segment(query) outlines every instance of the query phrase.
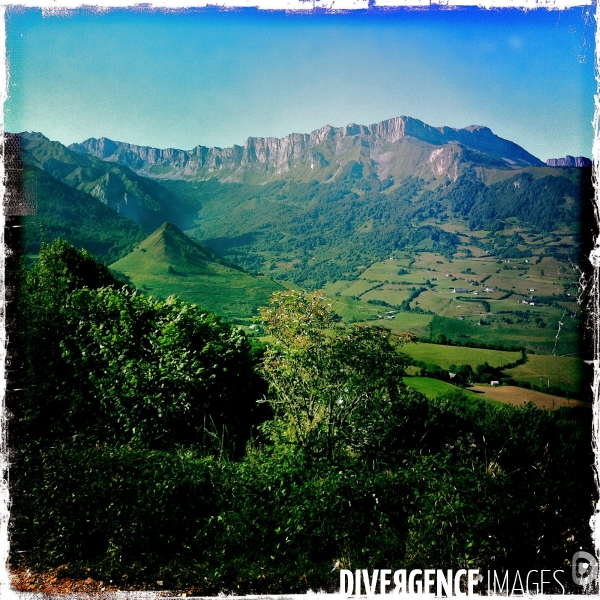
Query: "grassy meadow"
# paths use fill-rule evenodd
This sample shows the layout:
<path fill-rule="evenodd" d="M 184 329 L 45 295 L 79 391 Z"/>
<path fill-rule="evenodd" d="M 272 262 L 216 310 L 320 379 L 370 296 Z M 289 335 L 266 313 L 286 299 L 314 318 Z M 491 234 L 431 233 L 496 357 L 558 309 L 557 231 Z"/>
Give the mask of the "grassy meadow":
<path fill-rule="evenodd" d="M 507 352 L 494 350 L 421 343 L 403 345 L 401 351 L 412 358 L 423 362 L 436 364 L 444 369 L 448 369 L 451 364 L 458 365 L 469 364 L 474 370 L 477 366 L 487 362 L 490 366 L 497 367 L 502 367 L 508 364 L 513 363 L 521 357 L 521 352 Z"/>
<path fill-rule="evenodd" d="M 452 392 L 461 392 L 470 398 L 478 398 L 478 395 L 470 391 L 458 387 L 443 381 L 437 379 L 425 377 L 414 376 L 412 377 L 405 377 L 404 380 L 405 385 L 421 393 L 430 399 L 434 399 L 449 393 Z"/>

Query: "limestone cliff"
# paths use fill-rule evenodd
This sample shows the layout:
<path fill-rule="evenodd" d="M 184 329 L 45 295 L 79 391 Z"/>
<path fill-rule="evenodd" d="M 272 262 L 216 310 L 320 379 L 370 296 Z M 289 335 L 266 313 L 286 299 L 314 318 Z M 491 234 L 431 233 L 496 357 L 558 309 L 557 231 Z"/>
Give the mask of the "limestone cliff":
<path fill-rule="evenodd" d="M 326 171 L 327 177 L 332 177 L 350 161 L 357 162 L 381 176 L 381 172 L 393 170 L 390 164 L 406 159 L 407 145 L 411 146 L 410 152 L 415 155 L 414 162 L 428 161 L 436 147 L 452 146 L 455 150 L 443 153 L 444 171 L 450 174 L 456 170 L 457 161 L 449 161 L 449 155 L 462 148 L 493 157 L 503 168 L 520 167 L 545 164 L 517 145 L 497 136 L 487 127 L 473 126 L 462 129 L 446 127 L 433 127 L 411 117 L 398 117 L 368 126 L 353 124 L 336 128 L 328 125 L 309 134 L 293 133 L 282 138 L 266 137 L 250 137 L 243 146 L 234 145 L 228 148 L 197 146 L 191 150 L 159 149 L 110 140 L 106 138 L 91 138 L 80 144 L 71 144 L 70 149 L 123 165 L 138 173 L 158 178 L 206 179 L 213 176 L 231 181 L 243 181 L 250 177 L 271 179 L 294 170 L 303 171 Z M 438 159 L 436 173 L 441 176 L 441 163 Z"/>

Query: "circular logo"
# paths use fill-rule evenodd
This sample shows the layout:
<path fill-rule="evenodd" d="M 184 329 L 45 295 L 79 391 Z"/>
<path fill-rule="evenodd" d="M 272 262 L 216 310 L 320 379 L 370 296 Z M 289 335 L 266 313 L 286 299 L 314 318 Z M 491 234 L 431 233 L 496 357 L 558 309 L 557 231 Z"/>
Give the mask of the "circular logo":
<path fill-rule="evenodd" d="M 583 586 L 587 586 L 595 582 L 598 577 L 598 562 L 594 556 L 584 551 L 579 551 L 574 554 L 572 562 L 572 579 L 575 584 Z"/>

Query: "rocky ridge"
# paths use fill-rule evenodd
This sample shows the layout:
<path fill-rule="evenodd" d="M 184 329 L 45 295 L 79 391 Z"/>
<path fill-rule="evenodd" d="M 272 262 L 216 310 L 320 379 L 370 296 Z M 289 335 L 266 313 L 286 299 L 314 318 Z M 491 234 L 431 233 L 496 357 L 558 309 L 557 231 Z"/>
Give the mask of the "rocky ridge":
<path fill-rule="evenodd" d="M 266 137 L 250 137 L 243 146 L 236 145 L 226 148 L 198 146 L 188 151 L 170 148 L 160 149 L 115 141 L 105 138 L 91 138 L 79 144 L 71 144 L 70 149 L 123 165 L 138 173 L 158 178 L 189 179 L 204 179 L 212 176 L 225 177 L 232 181 L 243 180 L 249 171 L 276 176 L 297 169 L 328 170 L 332 173 L 343 164 L 339 157 L 352 155 L 352 159 L 380 172 L 379 163 L 385 165 L 403 144 L 435 146 L 457 146 L 498 158 L 503 168 L 538 166 L 545 164 L 516 144 L 497 136 L 488 127 L 472 126 L 462 129 L 447 127 L 432 127 L 416 119 L 402 116 L 368 126 L 353 124 L 338 128 L 327 125 L 309 134 L 293 133 L 282 138 Z"/>
<path fill-rule="evenodd" d="M 556 158 L 548 159 L 546 162 L 547 165 L 553 167 L 591 167 L 593 163 L 590 159 L 582 156 L 575 157 L 568 155 L 563 158 Z"/>

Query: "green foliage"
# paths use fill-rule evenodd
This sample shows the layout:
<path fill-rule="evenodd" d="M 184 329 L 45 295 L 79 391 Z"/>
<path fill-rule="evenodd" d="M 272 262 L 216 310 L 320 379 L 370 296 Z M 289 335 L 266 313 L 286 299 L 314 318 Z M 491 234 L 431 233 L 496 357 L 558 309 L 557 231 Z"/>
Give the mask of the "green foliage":
<path fill-rule="evenodd" d="M 473 171 L 467 171 L 458 181 L 447 196 L 453 211 L 469 221 L 471 229 L 481 229 L 494 232 L 504 230 L 503 221 L 508 218 L 515 218 L 536 232 L 549 232 L 556 228 L 557 221 L 567 222 L 580 220 L 581 216 L 581 201 L 570 204 L 565 202 L 566 197 L 581 199 L 584 183 L 575 183 L 565 176 L 558 177 L 548 176 L 536 179 L 532 174 L 526 171 L 501 182 L 486 186 L 477 179 Z M 505 257 L 516 257 L 520 255 L 516 248 L 512 248 Z M 516 238 L 514 244 L 520 243 Z"/>
<path fill-rule="evenodd" d="M 312 181 L 305 183 L 283 180 L 261 185 L 221 183 L 215 180 L 200 182 L 165 181 L 163 185 L 182 200 L 201 202 L 203 218 L 198 220 L 192 229 L 193 233 L 227 258 L 252 270 L 265 269 L 265 255 L 277 257 L 293 256 L 299 260 L 294 268 L 280 271 L 280 277 L 312 289 L 323 287 L 328 281 L 356 278 L 356 267 L 370 264 L 400 247 L 413 246 L 429 239 L 435 251 L 451 255 L 456 249 L 458 237 L 434 226 L 413 227 L 410 223 L 413 218 L 423 219 L 425 215 L 417 212 L 411 201 L 423 193 L 424 181 L 410 176 L 397 187 L 384 192 L 378 179 L 356 179 L 351 171 L 348 177 L 341 177 L 329 182 Z"/>
<path fill-rule="evenodd" d="M 13 543 L 23 554 L 14 553 L 14 562 L 25 555 L 28 567 L 44 569 L 49 565 L 69 565 L 68 575 L 83 578 L 91 576 L 107 582 L 111 579 L 123 588 L 144 582 L 156 589 L 156 581 L 164 579 L 168 586 L 181 585 L 183 573 L 188 580 L 194 576 L 189 565 L 197 566 L 198 561 L 212 544 L 211 516 L 218 514 L 219 495 L 214 493 L 214 485 L 219 481 L 219 469 L 213 467 L 213 459 L 190 452 L 165 452 L 103 446 L 87 449 L 58 446 L 22 457 L 15 466 L 13 496 L 18 515 L 12 538 Z"/>
<path fill-rule="evenodd" d="M 596 497 L 592 469 L 591 422 L 589 410 L 518 409 L 470 397 L 460 391 L 424 396 L 403 386 L 404 362 L 396 346 L 410 339 L 375 327 L 341 327 L 321 293 L 278 292 L 261 315 L 271 343 L 251 348 L 240 331 L 192 305 L 173 299 L 158 301 L 119 287 L 105 268 L 63 242 L 42 248 L 39 264 L 22 276 L 24 341 L 23 396 L 11 405 L 13 441 L 17 441 L 11 474 L 13 513 L 11 561 L 33 568 L 66 565 L 66 574 L 111 580 L 122 587 L 166 587 L 207 595 L 222 592 L 286 593 L 336 589 L 340 578 L 334 567 L 354 569 L 434 567 L 527 570 L 559 564 L 589 542 L 589 517 Z M 210 421 L 219 444 L 227 443 L 221 428 L 247 427 L 260 419 L 262 437 L 237 454 L 210 446 Z M 251 370 L 257 360 L 269 386 L 266 403 L 274 412 L 261 416 L 250 410 L 260 393 Z M 436 349 L 448 352 L 454 347 L 439 344 Z M 431 380 L 438 389 L 452 385 Z M 484 364 L 475 374 L 489 374 Z"/>
<path fill-rule="evenodd" d="M 220 318 L 193 305 L 170 298 L 163 302 L 128 291 L 107 288 L 96 291 L 81 290 L 72 294 L 66 305 L 68 334 L 61 343 L 62 354 L 66 367 L 76 381 L 81 383 L 71 391 L 77 404 L 86 403 L 102 411 L 98 418 L 104 430 L 95 433 L 95 437 L 108 443 L 157 448 L 165 448 L 175 444 L 202 444 L 206 429 L 216 428 L 220 436 L 224 427 L 239 431 L 252 411 L 251 387 L 254 378 L 248 356 L 250 346 L 241 330 L 221 322 Z"/>
<path fill-rule="evenodd" d="M 261 310 L 265 330 L 275 339 L 264 355 L 261 370 L 269 384 L 270 393 L 268 399 L 283 428 L 279 429 L 284 439 L 297 444 L 329 459 L 341 452 L 361 453 L 377 445 L 377 430 L 388 417 L 392 405 L 398 402 L 401 396 L 399 389 L 404 372 L 402 360 L 394 350 L 390 333 L 382 328 L 358 326 L 347 329 L 334 324 L 332 306 L 326 304 L 321 293 L 289 291 L 273 294 L 270 307 Z"/>
<path fill-rule="evenodd" d="M 442 568 L 533 569 L 559 563 L 588 541 L 588 522 L 594 496 L 589 411 L 518 409 L 456 395 L 426 401 L 421 395 L 407 391 L 377 428 L 383 444 L 361 456 L 339 453 L 333 460 L 315 461 L 311 453 L 296 444 L 279 444 L 277 435 L 236 461 L 205 457 L 189 451 L 157 452 L 102 447 L 80 451 L 58 446 L 16 466 L 14 556 L 30 566 L 69 563 L 69 573 L 113 580 L 122 586 L 154 585 L 160 578 L 169 589 L 195 590 L 199 593 L 287 593 L 318 589 L 335 590 L 340 578 L 331 568 L 338 560 L 341 568 Z"/>
<path fill-rule="evenodd" d="M 26 276 L 22 301 L 25 355 L 27 367 L 22 401 L 18 406 L 15 433 L 22 443 L 48 445 L 73 438 L 85 445 L 97 443 L 128 444 L 141 447 L 167 448 L 175 444 L 203 444 L 208 430 L 222 438 L 228 429 L 232 440 L 238 434 L 243 445 L 250 432 L 254 402 L 263 389 L 253 372 L 250 346 L 243 332 L 197 306 L 171 298 L 163 301 L 136 294 L 126 287 L 115 288 L 116 280 L 86 252 L 79 252 L 65 242 L 58 241 L 42 248 L 39 261 Z"/>

